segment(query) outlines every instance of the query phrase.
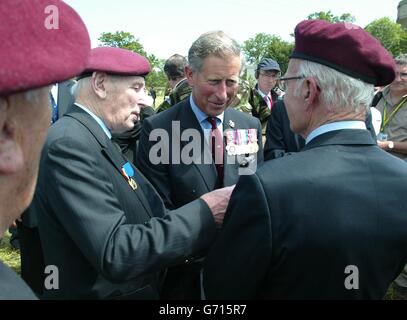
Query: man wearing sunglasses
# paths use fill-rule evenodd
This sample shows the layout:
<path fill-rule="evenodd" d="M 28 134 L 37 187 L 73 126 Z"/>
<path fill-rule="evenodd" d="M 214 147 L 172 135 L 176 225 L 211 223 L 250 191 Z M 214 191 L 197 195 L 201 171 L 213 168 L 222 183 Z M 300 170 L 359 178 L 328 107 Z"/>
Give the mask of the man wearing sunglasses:
<path fill-rule="evenodd" d="M 347 23 L 331 23 L 320 20 L 307 20 L 298 24 L 295 30 L 295 45 L 285 77 L 286 91 L 284 98 L 291 129 L 307 141 L 302 152 L 264 163 L 252 176 L 242 176 L 236 186 L 229 204 L 224 225 L 206 260 L 204 268 L 204 285 L 206 297 L 212 299 L 382 299 L 391 283 L 401 272 L 407 260 L 407 203 L 403 201 L 407 187 L 407 163 L 379 149 L 363 121 L 371 103 L 375 86 L 382 86 L 393 82 L 395 75 L 393 58 L 379 42 L 360 27 Z"/>

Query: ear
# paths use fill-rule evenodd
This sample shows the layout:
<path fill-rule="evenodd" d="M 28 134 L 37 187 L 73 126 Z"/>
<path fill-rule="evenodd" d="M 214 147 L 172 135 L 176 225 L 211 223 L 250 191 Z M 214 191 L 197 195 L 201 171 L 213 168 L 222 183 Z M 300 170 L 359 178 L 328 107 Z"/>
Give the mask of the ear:
<path fill-rule="evenodd" d="M 103 72 L 93 72 L 91 79 L 91 84 L 92 88 L 97 96 L 98 96 L 102 99 L 105 99 L 107 94 L 106 85 L 107 74 Z"/>
<path fill-rule="evenodd" d="M 305 104 L 306 110 L 309 111 L 313 109 L 316 105 L 318 103 L 319 99 L 320 90 L 314 78 L 309 78 L 304 81 L 304 84 L 301 90 L 301 96 L 303 97 Z"/>
<path fill-rule="evenodd" d="M 23 169 L 24 165 L 24 156 L 20 145 L 18 123 L 15 118 L 16 112 L 11 112 L 10 98 L 6 97 L 0 97 L 0 175 L 6 175 L 13 174 Z"/>
<path fill-rule="evenodd" d="M 193 87 L 194 82 L 193 78 L 193 74 L 192 69 L 188 66 L 190 65 L 186 65 L 184 69 L 186 78 L 187 78 L 188 82 L 191 87 Z"/>

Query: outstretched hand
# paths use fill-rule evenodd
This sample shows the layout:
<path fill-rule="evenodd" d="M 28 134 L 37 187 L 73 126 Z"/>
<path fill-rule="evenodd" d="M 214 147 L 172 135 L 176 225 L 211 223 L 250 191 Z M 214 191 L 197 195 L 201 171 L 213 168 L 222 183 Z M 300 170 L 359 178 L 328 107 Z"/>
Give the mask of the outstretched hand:
<path fill-rule="evenodd" d="M 222 225 L 225 213 L 232 193 L 235 187 L 235 185 L 227 187 L 220 189 L 218 189 L 200 196 L 207 204 L 211 211 L 217 225 L 220 226 Z"/>

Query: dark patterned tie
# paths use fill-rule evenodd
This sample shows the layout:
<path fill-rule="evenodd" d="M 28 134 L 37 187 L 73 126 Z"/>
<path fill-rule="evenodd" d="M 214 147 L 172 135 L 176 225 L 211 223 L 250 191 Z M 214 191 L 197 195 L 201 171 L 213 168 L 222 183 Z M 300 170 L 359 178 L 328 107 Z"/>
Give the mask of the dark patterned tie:
<path fill-rule="evenodd" d="M 208 117 L 207 120 L 212 126 L 210 138 L 210 144 L 212 152 L 212 158 L 215 164 L 216 169 L 221 186 L 223 186 L 224 173 L 223 154 L 223 133 L 217 128 L 216 117 Z"/>
<path fill-rule="evenodd" d="M 52 111 L 51 124 L 55 123 L 58 119 L 58 107 L 53 96 L 51 92 L 49 94 L 51 106 L 52 107 Z"/>

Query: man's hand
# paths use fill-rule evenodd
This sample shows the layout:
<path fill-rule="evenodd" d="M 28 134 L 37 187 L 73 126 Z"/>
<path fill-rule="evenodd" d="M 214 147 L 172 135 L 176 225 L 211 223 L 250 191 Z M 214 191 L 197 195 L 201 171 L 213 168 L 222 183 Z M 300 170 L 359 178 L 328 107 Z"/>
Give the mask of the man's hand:
<path fill-rule="evenodd" d="M 390 146 L 393 145 L 394 147 L 394 143 L 391 141 L 385 141 L 377 140 L 377 145 L 382 149 L 386 151 L 387 151 L 391 150 Z"/>
<path fill-rule="evenodd" d="M 12 224 L 8 227 L 13 228 L 17 228 L 17 222 L 22 222 L 22 220 L 20 216 L 19 218 L 18 218 L 12 222 Z"/>
<path fill-rule="evenodd" d="M 232 193 L 234 189 L 235 185 L 232 186 L 215 190 L 211 192 L 205 194 L 201 196 L 201 199 L 205 201 L 212 212 L 214 218 L 217 225 L 221 226 L 223 222 L 224 216 Z"/>

